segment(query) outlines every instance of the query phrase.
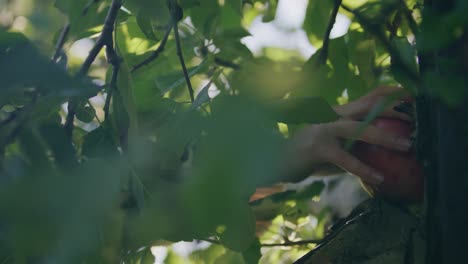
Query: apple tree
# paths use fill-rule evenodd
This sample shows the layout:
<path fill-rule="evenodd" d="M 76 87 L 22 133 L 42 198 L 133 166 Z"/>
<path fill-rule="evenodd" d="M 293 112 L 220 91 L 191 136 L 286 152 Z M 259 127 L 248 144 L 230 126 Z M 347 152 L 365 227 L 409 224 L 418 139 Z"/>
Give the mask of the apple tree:
<path fill-rule="evenodd" d="M 152 246 L 166 246 L 165 263 L 290 263 L 305 255 L 298 263 L 304 263 L 317 256 L 334 255 L 336 263 L 363 263 L 394 263 L 390 258 L 383 262 L 376 262 L 387 249 L 375 248 L 376 256 L 354 247 L 352 243 L 335 244 L 336 237 L 375 239 L 368 230 L 374 230 L 388 246 L 398 240 L 398 249 L 387 255 L 409 263 L 454 263 L 459 259 L 466 259 L 464 247 L 467 214 L 463 204 L 464 192 L 467 188 L 464 166 L 468 144 L 466 69 L 467 65 L 466 14 L 468 6 L 464 1 L 414 0 L 308 0 L 301 30 L 317 51 L 307 58 L 291 50 L 268 47 L 254 54 L 244 43 L 254 19 L 273 24 L 279 1 L 273 0 L 66 0 L 45 1 L 0 1 L 0 263 L 153 263 Z M 380 85 L 402 85 L 415 97 L 415 146 L 426 179 L 425 205 L 409 208 L 373 200 L 357 209 L 343 221 L 335 221 L 329 208 L 316 206 L 320 195 L 330 187 L 319 180 L 248 203 L 257 188 L 288 180 L 288 175 L 277 175 L 283 147 L 288 138 L 304 125 L 336 121 L 339 117 L 331 107 L 360 97 Z M 175 254 L 170 243 L 192 240 L 204 244 L 185 257 Z M 349 21 L 349 28 L 339 36 L 331 34 L 338 17 Z M 385 101 L 374 109 L 365 120 L 370 123 L 385 106 Z M 381 216 L 374 218 L 379 207 L 390 227 L 385 231 Z M 353 223 L 363 223 L 372 219 L 367 229 Z M 89 46 L 81 57 L 74 51 Z"/>

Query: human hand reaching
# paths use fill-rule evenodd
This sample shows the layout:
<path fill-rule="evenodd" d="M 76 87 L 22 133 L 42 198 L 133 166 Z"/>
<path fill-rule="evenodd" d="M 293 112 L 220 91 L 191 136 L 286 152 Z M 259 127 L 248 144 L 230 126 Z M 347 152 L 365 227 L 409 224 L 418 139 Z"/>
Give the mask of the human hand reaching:
<path fill-rule="evenodd" d="M 327 123 L 310 125 L 304 128 L 294 135 L 289 141 L 286 148 L 286 156 L 284 160 L 284 169 L 282 173 L 287 175 L 285 181 L 295 181 L 300 180 L 311 174 L 316 169 L 324 164 L 331 163 L 361 178 L 364 182 L 375 185 L 383 182 L 383 177 L 379 172 L 363 163 L 344 148 L 345 139 L 354 139 L 400 151 L 409 151 L 411 144 L 409 138 L 403 138 L 371 125 L 366 125 L 362 120 L 379 104 L 390 97 L 394 97 L 378 116 L 382 116 L 401 119 L 410 122 L 412 117 L 393 109 L 404 100 L 408 101 L 410 97 L 402 88 L 383 86 L 374 90 L 370 93 L 352 102 L 334 108 L 341 117 L 338 121 Z"/>

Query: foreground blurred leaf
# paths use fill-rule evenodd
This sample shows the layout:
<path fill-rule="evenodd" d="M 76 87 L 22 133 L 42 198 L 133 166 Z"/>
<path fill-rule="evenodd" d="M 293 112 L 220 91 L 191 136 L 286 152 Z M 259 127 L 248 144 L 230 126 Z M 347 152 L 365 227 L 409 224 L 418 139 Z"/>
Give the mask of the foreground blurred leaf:
<path fill-rule="evenodd" d="M 338 120 L 339 116 L 335 112 L 331 106 L 322 98 L 317 97 L 315 98 L 295 98 L 283 100 L 277 103 L 272 107 L 272 111 L 275 115 L 275 119 L 276 121 L 288 124 L 293 124 L 308 123 L 313 124 L 331 122 Z"/>
<path fill-rule="evenodd" d="M 417 88 L 417 82 L 416 84 L 413 76 L 417 75 L 419 71 L 418 66 L 416 60 L 416 52 L 415 50 L 405 37 L 397 37 L 392 39 L 391 43 L 397 52 L 394 56 L 399 56 L 399 60 L 395 60 L 392 56 L 392 63 L 391 68 L 394 78 L 402 85 L 407 89 L 414 93 L 416 92 Z"/>
<path fill-rule="evenodd" d="M 24 97 L 25 92 L 37 90 L 42 95 L 54 96 L 64 100 L 69 97 L 83 96 L 90 97 L 95 95 L 101 89 L 90 83 L 70 76 L 61 68 L 57 65 L 52 63 L 46 58 L 41 55 L 31 43 L 20 33 L 11 33 L 0 30 L 0 72 L 2 72 L 2 83 L 0 104 L 4 104 L 9 102 L 17 96 Z"/>
<path fill-rule="evenodd" d="M 58 9 L 68 17 L 70 25 L 70 35 L 75 38 L 82 38 L 87 37 L 94 33 L 94 31 L 88 31 L 91 29 L 101 25 L 104 21 L 111 1 L 107 0 L 102 1 L 84 0 L 56 0 L 55 5 Z"/>
<path fill-rule="evenodd" d="M 62 175 L 46 170 L 31 170 L 24 174 L 18 181 L 0 188 L 0 208 L 2 223 L 5 233 L 0 239 L 15 255 L 15 262 L 23 262 L 21 260 L 39 258 L 48 262 L 69 263 L 83 260 L 85 256 L 89 256 L 99 245 L 98 235 L 106 218 L 106 214 L 110 213 L 117 200 L 119 189 L 119 179 L 114 177 L 117 171 L 103 162 L 97 160 L 93 162 L 85 162 L 78 168 L 68 170 L 67 175 Z"/>
<path fill-rule="evenodd" d="M 198 154 L 194 162 L 193 175 L 183 183 L 184 205 L 190 213 L 192 227 L 200 233 L 208 233 L 217 231 L 223 244 L 237 251 L 245 250 L 250 244 L 254 237 L 254 217 L 247 204 L 248 199 L 255 190 L 256 186 L 276 180 L 276 166 L 280 148 L 281 137 L 265 127 L 273 127 L 275 123 L 267 118 L 254 104 L 245 98 L 229 97 L 222 100 L 218 98 L 217 103 L 213 105 L 213 117 L 208 124 L 206 131 L 207 137 L 202 138 L 197 149 Z M 206 215 L 212 216 L 207 220 Z"/>
<path fill-rule="evenodd" d="M 105 157 L 110 157 L 114 156 L 118 154 L 117 146 L 114 138 L 113 137 L 112 130 L 105 126 L 100 126 L 100 127 L 92 131 L 85 136 L 82 147 L 82 155 L 90 158 Z"/>

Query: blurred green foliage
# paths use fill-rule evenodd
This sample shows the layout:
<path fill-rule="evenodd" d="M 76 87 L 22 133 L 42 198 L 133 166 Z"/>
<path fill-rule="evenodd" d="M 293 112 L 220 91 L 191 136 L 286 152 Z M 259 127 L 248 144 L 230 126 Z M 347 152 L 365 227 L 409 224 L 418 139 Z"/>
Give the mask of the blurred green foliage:
<path fill-rule="evenodd" d="M 275 248 L 260 251 L 264 244 L 292 239 L 321 239 L 331 216 L 327 210 L 314 210 L 309 206 L 322 191 L 323 183 L 317 182 L 298 191 L 291 191 L 249 204 L 249 199 L 257 187 L 288 180 L 287 175 L 277 175 L 286 134 L 279 128 L 286 125 L 292 131 L 300 124 L 329 122 L 339 118 L 329 105 L 358 98 L 379 85 L 401 83 L 417 94 L 419 81 L 429 84 L 435 96 L 452 105 L 457 104 L 463 89 L 443 89 L 442 81 L 433 76 L 419 76 L 416 48 L 426 51 L 444 47 L 460 35 L 467 22 L 465 14 L 468 6 L 460 0 L 460 8 L 445 17 L 430 17 L 421 24 L 422 0 L 344 1 L 339 13 L 351 18 L 351 26 L 345 35 L 330 40 L 326 33 L 333 7 L 342 1 L 309 0 L 303 27 L 310 41 L 320 49 L 305 60 L 287 56 L 254 56 L 242 42 L 254 17 L 261 14 L 264 22 L 273 20 L 278 1 L 204 0 L 157 1 L 125 0 L 115 19 L 111 40 L 119 61 L 115 63 L 108 52 L 101 51 L 85 77 L 76 77 L 77 70 L 84 60 L 71 51 L 77 40 L 89 39 L 94 45 L 104 25 L 112 0 L 60 0 L 52 1 L 2 0 L 0 4 L 0 209 L 0 263 L 154 263 L 149 247 L 184 240 L 209 240 L 213 245 L 193 252 L 186 259 L 169 250 L 165 262 L 171 263 L 243 263 L 270 263 L 291 262 L 314 245 L 308 244 L 288 249 L 287 254 Z M 63 129 L 68 110 L 64 103 L 78 101 L 71 137 Z M 181 54 L 196 95 L 192 105 L 180 58 Z M 256 233 L 256 220 L 272 221 L 267 233 Z M 174 25 L 176 20 L 180 37 L 180 54 L 174 32 L 166 34 Z M 453 78 L 451 87 L 465 87 L 463 78 Z M 67 23 L 70 28 L 61 47 L 61 30 Z M 48 59 L 58 47 L 59 60 Z M 136 67 L 156 52 L 154 60 Z M 281 49 L 269 52 L 289 54 Z"/>

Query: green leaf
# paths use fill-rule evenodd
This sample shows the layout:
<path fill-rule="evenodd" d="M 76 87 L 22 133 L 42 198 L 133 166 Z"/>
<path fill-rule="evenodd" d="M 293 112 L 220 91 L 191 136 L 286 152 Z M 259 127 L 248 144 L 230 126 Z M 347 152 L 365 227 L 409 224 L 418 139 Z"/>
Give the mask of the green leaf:
<path fill-rule="evenodd" d="M 261 251 L 261 245 L 259 240 L 257 239 L 255 239 L 249 247 L 249 248 L 245 250 L 242 254 L 244 261 L 247 264 L 258 264 L 261 257 L 262 256 Z"/>
<path fill-rule="evenodd" d="M 367 85 L 361 75 L 352 75 L 348 82 L 347 90 L 349 99 L 350 101 L 355 100 L 363 96 L 368 93 L 373 89 Z"/>
<path fill-rule="evenodd" d="M 189 257 L 192 262 L 190 263 L 199 264 L 203 264 L 208 260 L 213 260 L 219 257 L 224 254 L 226 250 L 223 246 L 215 244 L 208 246 L 208 248 L 194 251 L 191 253 Z"/>
<path fill-rule="evenodd" d="M 346 86 L 342 81 L 339 76 L 335 76 L 332 68 L 328 64 L 322 65 L 317 62 L 318 55 L 317 53 L 308 60 L 304 66 L 302 74 L 302 80 L 296 85 L 291 93 L 291 98 L 300 98 L 321 97 L 325 99 L 328 104 L 336 104 L 338 98 L 342 93 Z"/>
<path fill-rule="evenodd" d="M 268 0 L 268 8 L 266 14 L 263 16 L 262 21 L 266 23 L 266 22 L 270 22 L 273 20 L 274 20 L 277 8 L 278 1 L 276 0 Z"/>
<path fill-rule="evenodd" d="M 47 170 L 51 168 L 51 162 L 47 156 L 47 151 L 46 147 L 43 143 L 41 135 L 38 132 L 35 126 L 31 124 L 30 126 L 27 126 L 18 132 L 18 139 L 21 147 L 22 153 L 26 159 L 31 165 L 34 168 L 38 170 Z"/>
<path fill-rule="evenodd" d="M 343 81 L 344 84 L 346 84 L 348 80 L 348 76 L 350 76 L 349 63 L 348 47 L 345 41 L 345 36 L 341 37 L 330 40 L 329 47 L 328 56 L 333 68 L 335 77 Z"/>
<path fill-rule="evenodd" d="M 190 11 L 190 16 L 193 23 L 199 32 L 208 39 L 212 39 L 214 33 L 217 26 L 217 22 L 218 14 L 220 10 L 220 7 L 217 0 L 205 0 L 201 1 L 199 6 L 193 7 Z"/>
<path fill-rule="evenodd" d="M 222 72 L 222 70 L 217 70 L 219 71 L 215 72 L 211 78 L 210 82 L 201 89 L 197 96 L 192 104 L 192 109 L 196 109 L 202 105 L 210 100 L 210 98 L 208 92 L 208 91 L 212 84 L 214 82 L 218 79 Z"/>
<path fill-rule="evenodd" d="M 306 16 L 303 27 L 306 32 L 313 43 L 317 43 L 318 41 L 323 39 L 330 17 L 333 7 L 333 1 L 329 1 L 311 0 L 308 5 L 306 13 Z"/>
<path fill-rule="evenodd" d="M 32 91 L 31 88 L 38 90 L 42 95 L 65 99 L 69 97 L 81 96 L 90 97 L 95 95 L 101 89 L 88 82 L 68 75 L 65 71 L 57 65 L 52 63 L 48 59 L 41 55 L 33 45 L 27 41 L 25 37 L 15 33 L 5 32 L 0 29 L 0 72 L 2 72 L 2 86 L 0 90 L 1 95 L 0 104 L 8 103 L 12 100 L 17 100 L 17 97 L 23 98 Z"/>
<path fill-rule="evenodd" d="M 105 1 L 79 0 L 55 0 L 55 6 L 69 18 L 70 30 L 69 35 L 76 39 L 87 37 L 93 33 L 88 31 L 96 27 L 101 26 L 104 22 L 108 9 L 110 6 L 110 1 L 106 0 Z M 89 32 L 84 35 L 83 36 L 83 32 Z"/>
<path fill-rule="evenodd" d="M 113 123 L 117 130 L 119 134 L 119 136 L 124 137 L 128 136 L 129 125 L 130 123 L 130 119 L 129 115 L 125 106 L 123 97 L 119 90 L 115 90 L 113 93 L 112 108 L 112 117 Z"/>
<path fill-rule="evenodd" d="M 94 120 L 96 113 L 94 108 L 88 105 L 86 106 L 79 106 L 76 111 L 76 117 L 81 121 L 87 123 L 91 122 Z"/>
<path fill-rule="evenodd" d="M 228 6 L 229 6 L 237 13 L 241 16 L 242 16 L 242 14 L 243 0 L 227 0 L 226 2 Z"/>
<path fill-rule="evenodd" d="M 117 146 L 111 130 L 105 126 L 101 126 L 87 134 L 84 138 L 82 149 L 82 155 L 89 158 L 108 157 L 112 157 L 118 155 Z"/>
<path fill-rule="evenodd" d="M 218 230 L 218 233 L 223 234 L 223 243 L 237 250 L 248 247 L 254 236 L 253 217 L 246 206 L 248 199 L 259 185 L 275 181 L 277 169 L 276 165 L 282 139 L 280 135 L 264 127 L 274 127 L 276 123 L 271 121 L 259 108 L 257 103 L 253 103 L 247 98 L 232 97 L 218 98 L 212 102 L 212 117 L 206 122 L 204 133 L 208 136 L 200 138 L 200 142 L 197 147 L 197 156 L 194 162 L 193 177 L 188 177 L 183 183 L 182 189 L 184 205 L 192 217 L 192 224 L 198 231 L 212 232 L 222 226 L 225 232 Z M 209 219 L 205 218 L 207 214 L 212 215 Z M 202 190 L 211 190 L 208 193 Z"/>
<path fill-rule="evenodd" d="M 166 30 L 171 22 L 171 16 L 168 4 L 170 1 L 160 0 L 129 0 L 124 3 L 125 7 L 129 9 L 136 17 L 137 22 L 139 27 L 144 34 L 147 39 L 152 40 L 158 40 L 162 39 L 163 35 L 165 34 Z M 131 36 L 135 37 L 134 35 Z"/>
<path fill-rule="evenodd" d="M 255 98 L 268 101 L 281 99 L 289 92 L 296 87 L 300 79 L 299 71 L 295 68 L 299 65 L 286 62 L 277 62 L 264 58 L 254 58 L 256 59 L 242 61 L 244 62 L 240 64 L 240 69 L 232 73 L 230 79 L 231 77 L 230 85 L 242 94 L 246 96 L 251 96 Z"/>
<path fill-rule="evenodd" d="M 398 56 L 400 60 L 396 60 L 392 56 L 391 63 L 391 69 L 395 79 L 399 82 L 406 88 L 415 93 L 417 89 L 417 85 L 411 76 L 418 75 L 419 70 L 416 60 L 416 54 L 415 50 L 406 38 L 407 37 L 396 37 L 392 39 L 391 43 L 397 52 L 394 56 Z"/>
<path fill-rule="evenodd" d="M 161 76 L 157 76 L 154 80 L 157 86 L 161 91 L 164 94 L 178 87 L 180 87 L 186 84 L 185 76 L 181 69 L 180 70 Z M 202 62 L 197 66 L 188 68 L 187 71 L 190 78 L 197 74 L 202 72 L 209 66 L 206 60 Z"/>
<path fill-rule="evenodd" d="M 138 63 L 130 61 L 133 57 L 129 56 L 135 54 L 139 55 L 148 52 L 149 48 L 156 44 L 158 42 L 149 37 L 148 39 L 148 35 L 151 34 L 151 25 L 147 25 L 148 22 L 146 17 L 138 17 L 131 17 L 124 23 L 118 25 L 116 31 L 116 44 L 118 48 L 119 53 L 126 61 L 132 65 Z"/>
<path fill-rule="evenodd" d="M 138 25 L 147 38 L 153 40 L 159 40 L 159 39 L 156 35 L 153 30 L 153 26 L 149 17 L 144 15 L 137 15 L 137 21 Z"/>
<path fill-rule="evenodd" d="M 151 246 L 150 248 L 149 246 L 144 249 L 140 251 L 140 256 L 141 256 L 139 260 L 139 264 L 154 264 L 156 260 L 154 255 L 153 255 L 151 251 Z"/>
<path fill-rule="evenodd" d="M 237 2 L 241 2 L 243 0 L 230 0 L 230 1 L 226 7 L 225 5 L 222 9 L 221 7 L 219 15 L 220 17 L 220 25 L 219 25 L 222 29 L 221 33 L 229 30 L 241 28 L 241 24 L 242 16 L 240 12 L 240 7 L 236 7 L 233 5 L 229 4 L 231 2 L 232 3 L 233 1 Z"/>
<path fill-rule="evenodd" d="M 214 260 L 213 264 L 243 264 L 244 262 L 241 254 L 231 251 L 226 251 L 227 252 Z"/>
<path fill-rule="evenodd" d="M 338 120 L 339 116 L 328 103 L 324 99 L 319 97 L 313 98 L 294 98 L 283 100 L 275 104 L 274 105 L 272 111 L 274 113 L 276 121 L 288 124 L 296 124 L 305 123 L 316 124 L 321 123 L 332 122 Z"/>
<path fill-rule="evenodd" d="M 60 263 L 72 263 L 78 259 L 82 260 L 96 251 L 101 245 L 97 242 L 102 240 L 104 227 L 119 195 L 119 178 L 114 176 L 119 172 L 114 168 L 101 160 L 96 162 L 84 161 L 79 166 L 69 168 L 61 175 L 57 171 L 36 167 L 31 172 L 23 171 L 18 179 L 3 187 L 0 193 L 0 210 L 2 217 L 2 224 L 9 229 L 2 238 L 2 245 L 6 244 L 9 249 L 14 248 L 15 260 L 24 258 L 29 259 L 40 256 L 48 260 L 52 258 Z M 96 234 L 99 229 L 99 236 Z"/>
<path fill-rule="evenodd" d="M 236 212 L 237 213 L 236 217 L 227 222 L 225 229 L 219 236 L 221 243 L 227 247 L 235 251 L 241 252 L 247 250 L 254 241 L 255 239 L 255 216 L 252 211 L 250 207 L 246 204 L 242 206 L 238 205 Z"/>
<path fill-rule="evenodd" d="M 367 89 L 373 89 L 377 84 L 378 80 L 377 78 L 375 61 L 376 57 L 376 45 L 375 41 L 368 33 L 364 32 L 354 31 L 350 31 L 348 34 L 349 38 L 348 45 L 348 51 L 350 62 L 356 66 L 359 74 L 367 87 Z"/>
<path fill-rule="evenodd" d="M 63 169 L 68 169 L 73 166 L 77 164 L 75 150 L 73 146 L 65 133 L 65 131 L 61 125 L 57 124 L 50 123 L 40 126 L 40 130 L 41 134 L 51 151 L 57 164 Z"/>
<path fill-rule="evenodd" d="M 120 129 L 119 133 L 127 133 L 126 126 L 128 129 L 128 139 L 129 143 L 130 143 L 137 138 L 139 128 L 137 110 L 134 93 L 134 81 L 128 65 L 126 60 L 123 60 L 119 67 L 119 71 L 117 83 L 117 88 L 118 92 L 114 91 L 114 95 L 117 104 L 114 108 L 116 114 L 118 113 L 117 119 L 116 119 L 119 130 Z M 120 53 L 120 49 L 118 49 L 118 53 Z M 130 147 L 133 144 L 129 144 Z"/>

